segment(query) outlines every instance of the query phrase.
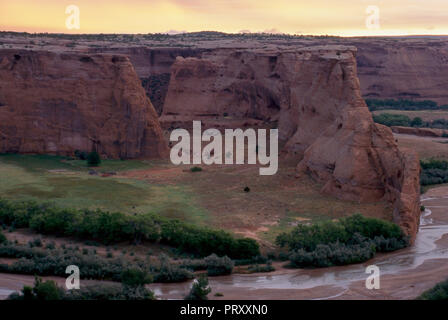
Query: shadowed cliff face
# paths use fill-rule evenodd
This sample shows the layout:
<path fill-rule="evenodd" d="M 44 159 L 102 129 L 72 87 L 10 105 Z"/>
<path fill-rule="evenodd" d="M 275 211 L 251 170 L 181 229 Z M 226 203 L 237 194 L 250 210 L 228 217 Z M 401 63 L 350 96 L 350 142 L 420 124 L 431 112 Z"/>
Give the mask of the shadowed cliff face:
<path fill-rule="evenodd" d="M 187 123 L 193 120 L 209 121 L 226 113 L 242 125 L 250 118 L 263 122 L 278 123 L 279 136 L 284 147 L 283 151 L 297 158 L 299 175 L 307 174 L 324 184 L 322 191 L 346 200 L 359 201 L 374 201 L 387 200 L 393 203 L 395 219 L 410 236 L 414 237 L 418 229 L 419 217 L 419 165 L 417 157 L 411 153 L 402 153 L 397 146 L 390 129 L 374 123 L 371 115 L 362 97 L 356 67 L 356 48 L 339 46 L 320 46 L 288 51 L 218 50 L 204 54 L 201 58 L 178 58 L 172 68 L 171 79 L 161 121 Z"/>
<path fill-rule="evenodd" d="M 156 114 L 128 58 L 120 56 L 106 55 L 86 55 L 71 53 L 60 53 L 18 50 L 1 50 L 0 55 L 0 147 L 0 152 L 71 154 L 76 150 L 88 151 L 95 149 L 105 156 L 113 158 L 164 157 L 168 152 Z"/>
<path fill-rule="evenodd" d="M 448 48 L 447 41 L 441 41 L 437 39 L 392 39 L 366 42 L 360 41 L 353 43 L 358 49 L 358 75 L 361 82 L 361 88 L 364 97 L 369 98 L 419 99 L 433 100 L 441 104 L 448 104 L 448 93 L 446 89 L 448 85 Z"/>
<path fill-rule="evenodd" d="M 200 56 L 202 52 L 206 51 L 205 49 L 189 48 L 155 48 L 132 47 L 128 48 L 89 48 L 89 53 L 100 53 L 123 54 L 129 58 L 142 82 L 142 85 L 147 95 L 150 99 L 158 115 L 162 113 L 164 103 L 170 79 L 171 68 L 177 57 L 196 57 Z"/>

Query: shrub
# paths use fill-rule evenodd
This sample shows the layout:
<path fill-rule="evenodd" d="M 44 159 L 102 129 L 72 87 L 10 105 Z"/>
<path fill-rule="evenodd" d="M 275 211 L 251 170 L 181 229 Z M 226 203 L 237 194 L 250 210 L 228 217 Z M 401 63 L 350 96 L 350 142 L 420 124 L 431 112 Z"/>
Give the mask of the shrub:
<path fill-rule="evenodd" d="M 390 114 L 386 113 L 382 113 L 382 114 L 373 116 L 373 120 L 377 123 L 382 124 L 388 126 L 403 126 L 407 127 L 411 126 L 411 120 L 408 116 L 404 115 Z"/>
<path fill-rule="evenodd" d="M 198 279 L 195 280 L 193 284 L 189 294 L 185 297 L 185 300 L 208 300 L 208 295 L 211 291 L 211 289 L 209 286 L 208 279 L 205 275 L 201 275 Z"/>
<path fill-rule="evenodd" d="M 266 265 L 258 265 L 260 264 L 253 265 L 248 268 L 249 273 L 264 273 L 271 272 L 275 271 L 275 267 L 272 266 L 272 262 L 270 261 L 268 261 Z"/>
<path fill-rule="evenodd" d="M 433 288 L 423 293 L 419 298 L 421 300 L 448 300 L 448 280 L 445 281 L 438 284 Z"/>
<path fill-rule="evenodd" d="M 152 282 L 152 277 L 146 272 L 142 270 L 136 269 L 129 269 L 121 273 L 121 282 L 125 285 L 132 287 L 134 287 L 143 286 Z"/>
<path fill-rule="evenodd" d="M 80 159 L 81 160 L 87 160 L 88 153 L 84 151 L 75 150 L 74 154 L 76 158 Z"/>
<path fill-rule="evenodd" d="M 64 295 L 64 290 L 58 286 L 53 280 L 49 280 L 44 282 L 43 283 L 41 278 L 35 277 L 34 287 L 24 286 L 22 290 L 22 294 L 15 293 L 11 294 L 8 298 L 10 300 L 61 300 Z"/>
<path fill-rule="evenodd" d="M 195 167 L 197 166 L 193 167 L 189 170 L 192 172 L 200 172 L 204 170 L 200 167 Z"/>
<path fill-rule="evenodd" d="M 1 232 L 3 231 L 0 231 L 0 244 L 5 243 L 7 241 L 6 236 L 3 236 L 5 235 Z"/>
<path fill-rule="evenodd" d="M 42 240 L 39 238 L 34 238 L 33 240 L 28 242 L 28 244 L 31 248 L 34 247 L 42 247 Z"/>
<path fill-rule="evenodd" d="M 364 262 L 372 258 L 375 253 L 375 247 L 368 242 L 367 243 L 354 245 L 347 245 L 339 243 L 329 244 L 330 245 L 319 244 L 316 249 L 310 252 L 300 249 L 293 252 L 290 256 L 291 267 L 325 267 L 345 265 Z"/>
<path fill-rule="evenodd" d="M 214 253 L 220 256 L 226 255 L 234 259 L 247 259 L 259 255 L 259 245 L 254 239 L 235 239 L 229 232 L 197 226 L 176 220 L 166 218 L 151 213 L 135 215 L 129 215 L 117 212 L 112 213 L 100 210 L 89 210 L 61 209 L 48 204 L 38 204 L 34 202 L 22 202 L 16 203 L 0 199 L 0 224 L 13 225 L 20 227 L 29 227 L 36 232 L 44 234 L 52 234 L 64 236 L 75 236 L 79 238 L 99 241 L 107 244 L 128 241 L 139 243 L 143 241 L 160 242 L 178 248 L 178 250 L 191 253 L 195 255 L 204 257 Z"/>
<path fill-rule="evenodd" d="M 87 157 L 87 162 L 89 167 L 95 167 L 99 166 L 101 162 L 101 158 L 97 151 L 93 151 L 89 153 Z"/>
<path fill-rule="evenodd" d="M 52 250 L 56 248 L 54 247 L 56 247 L 54 242 L 52 242 L 48 243 L 45 247 L 47 249 Z"/>
<path fill-rule="evenodd" d="M 420 162 L 422 170 L 420 178 L 420 182 L 422 186 L 438 184 L 448 183 L 448 161 L 442 160 L 430 159 L 432 160 L 422 161 Z"/>
<path fill-rule="evenodd" d="M 66 292 L 60 288 L 52 281 L 47 281 L 43 283 L 39 279 L 40 283 L 33 288 L 26 286 L 22 289 L 22 294 L 14 293 L 7 298 L 10 300 L 154 300 L 155 298 L 153 292 L 141 286 L 133 287 L 124 286 L 117 284 L 102 284 L 83 286 L 78 290 L 71 290 Z"/>
<path fill-rule="evenodd" d="M 291 251 L 289 258 L 293 267 L 324 267 L 357 263 L 366 261 L 373 257 L 376 252 L 389 252 L 403 248 L 408 245 L 408 239 L 397 225 L 377 219 L 363 217 L 362 215 L 354 215 L 354 216 L 343 218 L 335 222 L 331 221 L 310 225 L 299 225 L 292 232 L 280 234 L 277 239 L 277 243 L 281 246 L 287 246 Z"/>
<path fill-rule="evenodd" d="M 167 283 L 176 282 L 180 282 L 188 280 L 194 278 L 193 273 L 185 269 L 178 266 L 173 265 L 169 262 L 167 257 L 163 256 L 160 258 L 161 264 L 157 274 L 155 274 L 154 279 L 155 282 Z"/>
<path fill-rule="evenodd" d="M 422 118 L 418 117 L 415 117 L 411 122 L 411 126 L 414 127 L 421 127 L 423 125 L 423 121 Z"/>
<path fill-rule="evenodd" d="M 216 256 L 218 255 L 212 254 L 204 259 L 207 266 L 207 272 L 208 276 L 228 275 L 232 273 L 234 265 L 233 261 L 229 258 L 227 256 L 221 257 Z"/>

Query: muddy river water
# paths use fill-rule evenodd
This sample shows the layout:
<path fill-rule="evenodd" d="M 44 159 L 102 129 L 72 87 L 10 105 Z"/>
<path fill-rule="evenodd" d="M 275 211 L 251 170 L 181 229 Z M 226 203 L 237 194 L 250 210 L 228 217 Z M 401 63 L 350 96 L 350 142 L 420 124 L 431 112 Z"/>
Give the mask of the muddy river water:
<path fill-rule="evenodd" d="M 212 299 L 360 299 L 413 299 L 439 282 L 448 278 L 448 187 L 444 186 L 430 190 L 421 197 L 422 204 L 426 206 L 426 211 L 422 214 L 420 230 L 413 246 L 390 254 L 381 254 L 364 264 L 311 270 L 295 270 L 279 268 L 279 270 L 269 274 L 235 275 L 210 278 L 210 285 L 213 291 L 209 296 Z M 190 289 L 191 282 L 171 284 L 153 284 L 149 286 L 160 299 L 182 299 Z M 31 285 L 34 277 L 29 276 L 0 274 L 0 299 L 5 298 L 8 294 L 21 288 L 24 284 Z M 380 290 L 370 290 L 366 288 L 365 283 L 368 276 L 365 269 L 370 265 L 375 265 L 379 267 L 380 273 Z M 223 297 L 215 297 L 214 293 L 222 293 Z M 63 285 L 64 279 L 55 279 Z"/>

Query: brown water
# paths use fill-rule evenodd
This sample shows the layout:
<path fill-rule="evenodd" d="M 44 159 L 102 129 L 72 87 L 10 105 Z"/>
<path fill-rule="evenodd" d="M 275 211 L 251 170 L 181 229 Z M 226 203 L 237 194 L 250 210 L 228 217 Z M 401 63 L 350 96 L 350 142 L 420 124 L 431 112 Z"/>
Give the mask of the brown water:
<path fill-rule="evenodd" d="M 282 269 L 270 274 L 240 275 L 236 274 L 228 276 L 210 278 L 210 285 L 213 290 L 209 297 L 213 299 L 388 299 L 413 299 L 439 282 L 448 278 L 448 187 L 439 187 L 429 191 L 420 199 L 427 209 L 422 215 L 420 228 L 414 246 L 393 253 L 379 255 L 373 259 L 363 264 L 310 270 L 301 270 Z M 191 286 L 191 282 L 170 284 L 153 284 L 149 286 L 160 299 L 182 299 L 187 293 Z M 31 285 L 33 281 L 33 276 L 0 274 L 0 298 L 4 298 L 9 294 L 22 288 L 24 284 Z M 381 288 L 377 290 L 368 290 L 365 286 L 365 281 L 368 276 L 365 272 L 368 265 L 375 265 L 380 268 L 381 276 Z M 62 286 L 66 279 L 55 278 Z M 218 292 L 225 295 L 221 298 L 213 296 Z"/>
<path fill-rule="evenodd" d="M 311 270 L 283 270 L 273 274 L 243 275 L 235 274 L 230 276 L 216 277 L 209 280 L 214 293 L 219 292 L 224 294 L 224 299 L 373 299 L 397 299 L 414 298 L 437 282 L 448 278 L 448 217 L 448 195 L 448 188 L 444 187 L 431 190 L 420 199 L 427 209 L 422 215 L 420 229 L 415 244 L 411 247 L 389 254 L 382 254 L 363 264 Z M 188 292 L 191 282 L 182 284 L 155 284 L 150 286 L 160 298 L 173 299 L 180 299 Z M 370 265 L 375 265 L 380 268 L 381 276 L 381 290 L 369 290 L 365 288 L 365 281 L 368 276 L 365 268 Z"/>

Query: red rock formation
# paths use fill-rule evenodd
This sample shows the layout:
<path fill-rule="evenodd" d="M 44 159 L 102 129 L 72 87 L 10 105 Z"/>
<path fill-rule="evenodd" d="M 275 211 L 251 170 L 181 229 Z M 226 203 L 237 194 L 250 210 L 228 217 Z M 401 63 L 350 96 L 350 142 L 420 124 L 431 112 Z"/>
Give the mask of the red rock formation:
<path fill-rule="evenodd" d="M 155 112 L 128 58 L 116 55 L 85 55 L 73 53 L 59 53 L 39 51 L 11 50 L 1 50 L 0 55 L 0 152 L 71 154 L 76 150 L 91 151 L 94 147 L 104 156 L 115 158 L 162 157 L 169 153 Z"/>
<path fill-rule="evenodd" d="M 412 154 L 403 154 L 398 148 L 390 129 L 374 123 L 371 114 L 361 96 L 360 85 L 357 76 L 355 55 L 356 49 L 352 47 L 328 46 L 285 51 L 250 50 L 218 50 L 205 54 L 200 58 L 178 58 L 172 68 L 171 81 L 167 95 L 162 118 L 164 122 L 201 120 L 206 121 L 227 114 L 234 119 L 241 119 L 241 124 L 249 118 L 270 122 L 278 121 L 279 135 L 284 145 L 284 151 L 295 155 L 300 161 L 298 168 L 299 174 L 308 174 L 324 184 L 322 191 L 344 199 L 356 201 L 371 201 L 388 200 L 394 204 L 394 218 L 408 234 L 414 237 L 418 229 L 419 217 L 419 165 L 417 157 Z"/>
<path fill-rule="evenodd" d="M 448 47 L 446 38 L 408 38 L 404 37 L 399 39 L 389 39 L 375 38 L 349 41 L 358 48 L 358 73 L 361 83 L 361 89 L 364 97 L 377 98 L 382 98 L 432 100 L 442 104 L 448 104 L 448 94 L 446 89 L 448 85 Z"/>

